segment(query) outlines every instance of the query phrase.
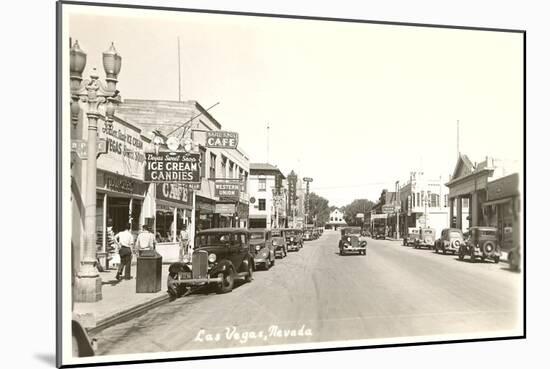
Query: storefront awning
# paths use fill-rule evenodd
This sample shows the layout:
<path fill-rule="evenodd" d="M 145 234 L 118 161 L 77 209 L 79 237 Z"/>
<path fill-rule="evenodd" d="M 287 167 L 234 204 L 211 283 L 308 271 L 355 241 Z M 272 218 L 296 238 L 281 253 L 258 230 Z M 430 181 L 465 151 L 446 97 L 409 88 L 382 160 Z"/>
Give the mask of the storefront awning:
<path fill-rule="evenodd" d="M 482 206 L 491 206 L 506 203 L 512 201 L 512 200 L 511 196 L 510 198 L 501 199 L 497 200 L 489 201 L 482 204 Z"/>

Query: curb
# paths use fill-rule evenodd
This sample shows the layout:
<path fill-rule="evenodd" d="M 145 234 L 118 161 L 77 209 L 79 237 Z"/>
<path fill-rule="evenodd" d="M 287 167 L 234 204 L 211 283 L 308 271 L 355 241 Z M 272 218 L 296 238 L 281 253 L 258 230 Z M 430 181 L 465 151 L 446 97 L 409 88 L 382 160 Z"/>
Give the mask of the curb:
<path fill-rule="evenodd" d="M 145 313 L 149 310 L 162 305 L 172 300 L 171 299 L 167 292 L 166 295 L 159 296 L 151 300 L 141 304 L 131 307 L 127 309 L 106 317 L 98 321 L 95 327 L 89 328 L 87 330 L 88 334 L 95 335 L 99 333 L 103 330 L 117 324 L 119 324 L 134 318 Z"/>

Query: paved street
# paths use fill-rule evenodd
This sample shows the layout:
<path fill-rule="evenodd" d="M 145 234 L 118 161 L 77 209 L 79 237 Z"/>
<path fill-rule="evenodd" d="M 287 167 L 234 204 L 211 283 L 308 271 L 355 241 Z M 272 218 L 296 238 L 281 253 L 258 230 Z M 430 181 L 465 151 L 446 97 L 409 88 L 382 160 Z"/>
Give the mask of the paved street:
<path fill-rule="evenodd" d="M 519 307 L 516 302 L 521 294 L 521 274 L 509 271 L 506 262 L 501 264 L 461 261 L 455 256 L 436 254 L 430 250 L 419 250 L 403 246 L 397 241 L 369 240 L 367 256 L 339 256 L 337 252 L 339 232 L 327 231 L 318 240 L 306 242 L 303 249 L 277 261 L 272 270 L 255 272 L 253 283 L 241 285 L 228 294 L 220 295 L 207 291 L 184 297 L 157 308 L 136 319 L 108 328 L 99 334 L 99 355 L 172 351 L 357 339 L 446 334 L 453 333 L 469 333 L 474 336 L 481 332 L 513 329 L 518 326 Z M 237 334 L 226 334 L 234 330 Z"/>

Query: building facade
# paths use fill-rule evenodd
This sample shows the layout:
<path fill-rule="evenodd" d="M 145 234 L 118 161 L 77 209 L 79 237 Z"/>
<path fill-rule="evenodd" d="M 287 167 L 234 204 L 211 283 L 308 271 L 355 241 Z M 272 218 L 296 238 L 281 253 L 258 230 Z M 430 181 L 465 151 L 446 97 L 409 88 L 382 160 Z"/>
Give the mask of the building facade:
<path fill-rule="evenodd" d="M 249 157 L 239 146 L 235 149 L 212 148 L 206 147 L 206 133 L 210 131 L 221 131 L 223 126 L 196 101 L 173 101 L 126 99 L 118 110 L 119 114 L 136 123 L 151 135 L 156 135 L 165 139 L 169 136 L 192 139 L 194 146 L 194 151 L 200 153 L 200 184 L 194 186 L 180 185 L 175 188 L 158 190 L 156 194 L 163 193 L 181 193 L 181 198 L 175 202 L 173 196 L 162 196 L 162 201 L 156 203 L 154 224 L 158 233 L 164 237 L 162 241 L 176 244 L 179 231 L 179 219 L 190 228 L 191 244 L 197 231 L 216 227 L 248 227 L 248 193 Z M 219 197 L 220 184 L 236 184 L 240 187 L 238 193 L 232 198 Z"/>
<path fill-rule="evenodd" d="M 268 229 L 285 227 L 286 221 L 287 197 L 287 191 L 285 188 L 285 180 L 286 178 L 276 166 L 266 163 L 250 163 L 249 190 L 249 210 L 250 228 L 264 228 Z"/>
<path fill-rule="evenodd" d="M 334 209 L 334 210 L 330 212 L 329 219 L 325 226 L 325 227 L 329 227 L 331 229 L 335 230 L 340 227 L 348 225 L 344 219 L 344 213 L 339 209 Z"/>
<path fill-rule="evenodd" d="M 484 214 L 483 204 L 488 201 L 488 192 L 489 182 L 493 181 L 511 174 L 518 172 L 518 163 L 515 161 L 501 160 L 486 156 L 484 161 L 478 163 L 474 163 L 465 155 L 461 154 L 457 160 L 452 176 L 449 182 L 445 184 L 449 189 L 449 208 L 450 216 L 449 225 L 466 231 L 469 227 L 487 225 L 489 222 L 487 210 Z M 463 214 L 464 202 L 469 204 L 466 215 Z"/>
<path fill-rule="evenodd" d="M 444 228 L 449 227 L 450 219 L 448 189 L 444 184 L 441 176 L 435 179 L 427 178 L 422 171 L 411 171 L 407 183 L 398 187 L 399 207 L 399 227 L 401 236 L 407 233 L 409 228 L 433 228 L 438 236 Z M 462 202 L 466 213 L 468 208 L 468 202 Z"/>

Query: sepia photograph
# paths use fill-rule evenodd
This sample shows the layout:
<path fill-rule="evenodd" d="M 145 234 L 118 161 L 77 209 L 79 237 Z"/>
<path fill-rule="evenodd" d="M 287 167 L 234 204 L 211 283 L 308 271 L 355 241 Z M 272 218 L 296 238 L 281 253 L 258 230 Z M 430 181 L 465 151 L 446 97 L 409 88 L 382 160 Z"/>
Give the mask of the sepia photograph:
<path fill-rule="evenodd" d="M 306 16 L 62 2 L 57 2 L 57 118 L 58 227 L 57 366 L 87 365 L 321 351 L 339 349 L 525 338 L 525 30 L 408 23 Z"/>

